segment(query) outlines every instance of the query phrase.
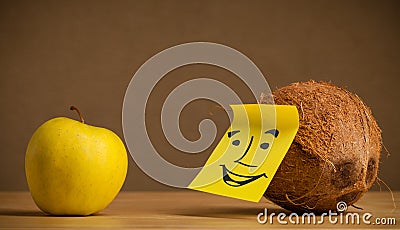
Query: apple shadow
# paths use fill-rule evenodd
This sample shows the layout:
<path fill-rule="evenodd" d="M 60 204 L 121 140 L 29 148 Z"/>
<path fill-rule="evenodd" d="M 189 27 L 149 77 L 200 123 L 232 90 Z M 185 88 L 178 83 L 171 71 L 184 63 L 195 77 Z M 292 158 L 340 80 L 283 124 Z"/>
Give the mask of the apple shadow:
<path fill-rule="evenodd" d="M 230 219 L 244 219 L 255 218 L 260 212 L 264 213 L 264 208 L 260 208 L 244 207 L 243 208 L 235 206 L 236 207 L 229 207 L 223 206 L 225 207 L 202 208 L 198 208 L 194 207 L 190 209 L 181 210 L 176 213 L 172 214 L 181 216 L 202 217 L 223 218 Z M 291 212 L 284 209 L 274 208 L 268 210 L 268 212 L 283 213 L 290 214 Z"/>
<path fill-rule="evenodd" d="M 1 209 L 0 207 L 0 216 L 12 216 L 39 217 L 82 217 L 101 216 L 106 216 L 106 214 L 101 213 L 97 213 L 90 215 L 86 216 L 78 215 L 51 215 L 38 210 L 37 211 L 35 210 L 29 211 L 31 210 L 25 210 L 5 209 Z"/>
<path fill-rule="evenodd" d="M 24 210 L 6 209 L 0 209 L 0 216 L 48 216 L 48 215 L 38 210 L 37 211 L 33 210 L 32 211 L 28 210 Z"/>

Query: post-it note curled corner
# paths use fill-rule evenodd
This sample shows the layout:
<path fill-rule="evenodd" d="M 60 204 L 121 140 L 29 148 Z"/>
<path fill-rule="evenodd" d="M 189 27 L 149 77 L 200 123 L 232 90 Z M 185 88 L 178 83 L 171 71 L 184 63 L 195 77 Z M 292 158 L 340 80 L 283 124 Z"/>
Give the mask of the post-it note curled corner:
<path fill-rule="evenodd" d="M 298 112 L 295 106 L 260 104 L 241 104 L 239 105 L 231 105 L 233 113 L 233 119 L 232 123 L 208 159 L 206 163 L 200 172 L 190 184 L 187 188 L 220 195 L 249 201 L 258 202 L 266 190 L 296 135 L 299 125 L 299 119 Z"/>

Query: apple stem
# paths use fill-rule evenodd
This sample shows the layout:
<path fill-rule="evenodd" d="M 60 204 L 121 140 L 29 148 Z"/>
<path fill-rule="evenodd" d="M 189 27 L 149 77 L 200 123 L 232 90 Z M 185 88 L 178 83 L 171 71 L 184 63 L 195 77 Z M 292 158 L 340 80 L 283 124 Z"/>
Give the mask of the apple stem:
<path fill-rule="evenodd" d="M 80 111 L 77 107 L 73 106 L 72 107 L 71 105 L 70 110 L 75 110 L 78 114 L 80 118 L 80 121 L 83 123 L 85 123 L 82 115 Z"/>

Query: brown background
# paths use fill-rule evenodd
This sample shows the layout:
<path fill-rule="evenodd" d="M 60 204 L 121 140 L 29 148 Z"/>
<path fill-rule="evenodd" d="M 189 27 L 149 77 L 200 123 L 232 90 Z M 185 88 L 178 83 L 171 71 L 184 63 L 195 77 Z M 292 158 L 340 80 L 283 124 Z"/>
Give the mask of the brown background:
<path fill-rule="evenodd" d="M 196 41 L 210 41 L 228 45 L 244 53 L 254 61 L 265 75 L 272 89 L 297 81 L 312 79 L 330 81 L 359 95 L 372 109 L 383 132 L 383 140 L 391 156 L 383 152 L 379 175 L 393 189 L 400 190 L 400 183 L 397 177 L 400 145 L 398 132 L 400 128 L 399 116 L 400 36 L 399 26 L 400 8 L 396 1 L 182 1 L 0 1 L 0 125 L 1 129 L 0 140 L 0 190 L 27 190 L 24 171 L 24 155 L 29 138 L 39 125 L 52 117 L 63 116 L 78 118 L 68 108 L 72 103 L 82 110 L 88 123 L 109 128 L 122 137 L 121 112 L 125 90 L 133 74 L 150 57 L 163 49 L 182 43 Z M 202 76 L 208 76 L 222 81 L 243 94 L 244 101 L 250 100 L 246 89 L 241 82 L 228 72 L 212 66 L 196 65 L 175 70 L 166 76 L 157 87 L 151 98 L 151 105 L 148 119 L 153 122 L 149 130 L 159 139 L 157 145 L 169 161 L 179 164 L 201 165 L 212 149 L 190 157 L 175 150 L 166 144 L 159 131 L 159 108 L 169 91 L 185 80 Z M 198 139 L 197 124 L 202 118 L 212 116 L 220 125 L 220 134 L 228 124 L 226 118 L 207 101 L 197 101 L 186 107 L 181 118 L 183 133 L 190 139 Z M 172 189 L 147 178 L 130 159 L 129 173 L 124 188 L 128 190 L 168 190 Z"/>

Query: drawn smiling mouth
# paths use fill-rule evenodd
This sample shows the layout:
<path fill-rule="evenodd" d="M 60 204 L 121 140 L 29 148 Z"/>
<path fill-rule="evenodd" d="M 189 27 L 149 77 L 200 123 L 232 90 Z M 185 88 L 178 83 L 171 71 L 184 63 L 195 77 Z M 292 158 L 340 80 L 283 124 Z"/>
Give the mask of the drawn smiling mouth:
<path fill-rule="evenodd" d="M 229 186 L 238 187 L 245 185 L 262 177 L 268 178 L 266 174 L 264 173 L 258 175 L 252 176 L 241 175 L 228 170 L 224 164 L 221 164 L 223 165 L 219 165 L 222 167 L 223 179 L 225 183 L 229 185 Z M 235 176 L 235 177 L 243 179 L 244 180 L 236 180 L 231 177 L 231 175 Z"/>

